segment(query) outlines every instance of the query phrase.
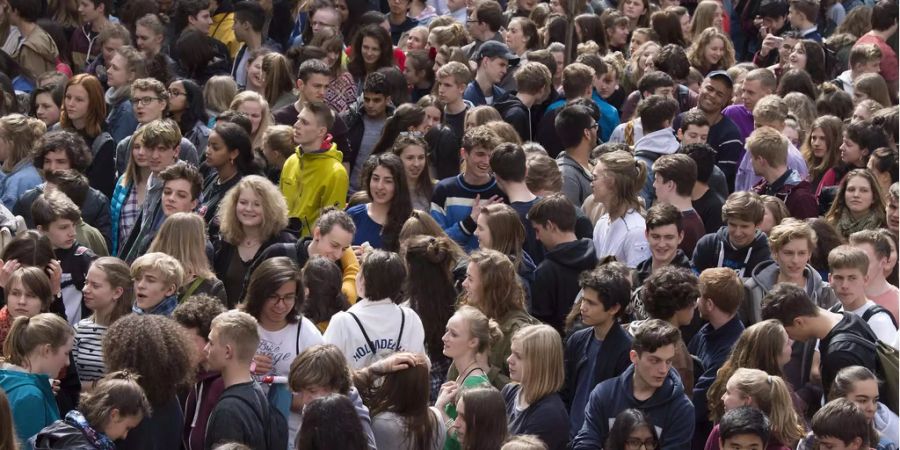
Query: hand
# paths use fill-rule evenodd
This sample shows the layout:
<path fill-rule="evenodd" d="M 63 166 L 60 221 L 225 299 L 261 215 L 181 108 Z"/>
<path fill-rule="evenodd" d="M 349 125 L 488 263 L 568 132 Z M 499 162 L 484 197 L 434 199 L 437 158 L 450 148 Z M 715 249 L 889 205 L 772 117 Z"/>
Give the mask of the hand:
<path fill-rule="evenodd" d="M 61 287 L 62 269 L 59 261 L 54 259 L 55 260 L 51 260 L 45 270 L 49 276 L 51 287 L 51 291 L 54 296 L 60 295 Z"/>
<path fill-rule="evenodd" d="M 50 384 L 53 394 L 56 395 L 59 393 L 61 386 L 61 381 L 58 379 L 49 379 Z"/>
<path fill-rule="evenodd" d="M 382 376 L 386 374 L 401 371 L 416 366 L 417 362 L 415 356 L 409 353 L 395 353 L 369 366 L 370 371 L 376 375 Z"/>
<path fill-rule="evenodd" d="M 476 194 L 473 204 L 472 209 L 470 216 L 476 222 L 483 208 L 488 205 L 502 202 L 502 198 L 496 195 L 486 200 L 481 200 L 480 194 Z"/>
<path fill-rule="evenodd" d="M 772 50 L 777 51 L 778 48 L 783 40 L 783 38 L 778 37 L 771 34 L 767 34 L 764 39 L 761 45 L 760 52 L 760 56 L 767 56 Z"/>
<path fill-rule="evenodd" d="M 267 355 L 261 354 L 257 354 L 253 356 L 253 361 L 255 364 L 255 369 L 254 373 L 257 375 L 263 375 L 268 373 L 272 371 L 273 367 L 273 362 L 271 357 Z"/>
<path fill-rule="evenodd" d="M 14 271 L 21 267 L 21 264 L 16 260 L 10 260 L 4 263 L 0 260 L 0 279 L 0 287 L 5 287 L 10 277 Z"/>
<path fill-rule="evenodd" d="M 366 242 L 362 244 L 357 246 L 352 246 L 351 248 L 360 263 L 362 263 L 366 256 L 372 249 L 371 245 Z"/>
<path fill-rule="evenodd" d="M 443 412 L 445 406 L 454 400 L 457 392 L 459 388 L 455 381 L 448 381 L 443 384 L 440 389 L 438 398 L 436 401 L 435 405 L 439 410 Z"/>

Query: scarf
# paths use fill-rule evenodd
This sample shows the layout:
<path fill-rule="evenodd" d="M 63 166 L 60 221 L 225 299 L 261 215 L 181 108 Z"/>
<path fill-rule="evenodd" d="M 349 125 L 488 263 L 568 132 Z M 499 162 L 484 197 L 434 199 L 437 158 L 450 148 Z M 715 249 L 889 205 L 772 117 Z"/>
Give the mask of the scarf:
<path fill-rule="evenodd" d="M 75 409 L 65 415 L 65 422 L 70 425 L 81 431 L 85 438 L 98 450 L 115 450 L 116 448 L 111 439 L 101 432 L 94 429 L 80 412 Z"/>
<path fill-rule="evenodd" d="M 836 225 L 837 230 L 841 236 L 848 237 L 855 232 L 868 229 L 877 229 L 884 226 L 878 215 L 874 212 L 871 211 L 866 215 L 859 219 L 853 219 L 853 218 L 848 208 L 844 208 L 842 212 L 841 216 Z"/>
<path fill-rule="evenodd" d="M 156 306 L 148 310 L 145 310 L 135 305 L 132 309 L 134 313 L 141 315 L 141 314 L 162 315 L 170 318 L 175 308 L 178 304 L 178 299 L 177 295 L 173 295 L 166 298 Z"/>
<path fill-rule="evenodd" d="M 3 306 L 0 310 L 0 347 L 2 347 L 9 332 L 13 321 L 8 310 L 7 306 Z"/>

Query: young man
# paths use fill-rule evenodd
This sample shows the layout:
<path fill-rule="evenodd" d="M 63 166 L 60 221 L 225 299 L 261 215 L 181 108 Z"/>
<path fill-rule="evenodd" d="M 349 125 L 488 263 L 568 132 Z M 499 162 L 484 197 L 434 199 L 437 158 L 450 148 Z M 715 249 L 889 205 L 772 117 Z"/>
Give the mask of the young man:
<path fill-rule="evenodd" d="M 682 115 L 682 119 L 680 125 L 676 131 L 676 136 L 681 143 L 682 147 L 693 144 L 706 144 L 708 139 L 709 131 L 710 127 L 705 115 L 699 110 L 694 109 L 686 112 Z"/>
<path fill-rule="evenodd" d="M 838 371 L 848 366 L 857 365 L 865 367 L 875 373 L 879 373 L 877 355 L 873 343 L 876 337 L 866 323 L 858 316 L 847 312 L 835 313 L 822 308 L 813 303 L 802 288 L 789 283 L 780 283 L 763 300 L 762 316 L 764 320 L 775 319 L 781 322 L 790 338 L 797 341 L 819 340 L 821 380 L 833 380 Z M 827 382 L 824 388 L 826 399 L 831 388 Z"/>
<path fill-rule="evenodd" d="M 221 372 L 224 388 L 218 402 L 210 413 L 205 436 L 206 450 L 225 442 L 243 443 L 251 448 L 287 448 L 288 430 L 282 415 L 280 422 L 270 415 L 279 413 L 270 408 L 269 401 L 259 384 L 254 381 L 248 368 L 251 364 L 260 341 L 256 319 L 244 312 L 233 310 L 221 314 L 213 319 L 206 348 L 208 369 Z"/>
<path fill-rule="evenodd" d="M 36 21 L 41 18 L 42 10 L 41 3 L 30 0 L 7 0 L 7 16 L 10 25 L 18 29 L 22 37 L 14 52 L 11 56 L 23 70 L 23 74 L 32 86 L 36 85 L 37 77 L 46 72 L 55 70 L 56 63 L 59 53 L 56 44 L 47 32 L 37 25 Z"/>
<path fill-rule="evenodd" d="M 178 303 L 177 293 L 178 289 L 184 283 L 184 271 L 180 262 L 174 258 L 162 253 L 155 252 L 145 254 L 135 260 L 131 267 L 131 272 L 134 283 L 135 300 L 132 309 L 135 314 L 155 314 L 170 317 Z"/>
<path fill-rule="evenodd" d="M 727 191 L 725 184 L 725 178 L 721 171 L 715 164 L 715 150 L 705 143 L 683 145 L 678 152 L 688 156 L 693 159 L 697 167 L 697 180 L 693 186 L 691 196 L 693 208 L 700 216 L 707 234 L 715 232 L 723 225 L 721 212 L 726 198 L 716 189 L 711 187 L 715 172 L 721 173 L 721 186 Z M 692 112 L 698 112 L 696 109 L 685 114 L 688 118 Z"/>
<path fill-rule="evenodd" d="M 820 6 L 816 0 L 790 0 L 789 5 L 789 13 L 788 18 L 792 28 L 800 33 L 800 38 L 812 40 L 822 43 L 823 37 L 817 28 L 817 23 Z"/>
<path fill-rule="evenodd" d="M 330 108 L 324 103 L 310 102 L 302 109 L 294 126 L 293 140 L 297 147 L 296 153 L 287 159 L 282 169 L 279 188 L 287 201 L 291 228 L 299 230 L 301 237 L 311 235 L 312 229 L 321 212 L 325 207 L 336 206 L 343 209 L 345 205 L 349 183 L 347 171 L 342 163 L 343 155 L 328 138 L 327 130 L 333 126 L 334 116 Z"/>
<path fill-rule="evenodd" d="M 552 76 L 546 66 L 536 62 L 526 62 L 515 72 L 514 77 L 518 90 L 514 95 L 509 97 L 505 102 L 499 103 L 495 102 L 495 106 L 505 122 L 511 124 L 520 136 L 523 142 L 532 141 L 536 132 L 534 125 L 537 114 L 533 114 L 532 108 L 543 102 L 549 94 Z"/>
<path fill-rule="evenodd" d="M 704 181 L 697 180 L 707 189 L 711 189 L 723 200 L 729 195 L 729 189 L 725 176 L 721 169 L 715 165 L 715 151 L 708 147 L 712 154 L 711 171 L 708 177 L 700 177 L 698 157 L 694 152 L 688 153 L 684 151 L 685 147 L 694 144 L 707 144 L 710 128 L 706 116 L 699 109 L 693 108 L 680 116 L 681 120 L 676 132 L 676 136 L 682 145 L 679 153 L 688 154 L 698 165 L 698 178 L 703 178 Z M 692 195 L 692 200 L 696 200 L 706 192 L 695 183 L 695 191 Z M 713 225 L 716 230 L 721 224 L 720 219 L 716 219 Z M 719 215 L 721 208 L 717 208 L 715 215 Z M 701 214 L 703 218 L 707 217 Z"/>
<path fill-rule="evenodd" d="M 702 447 L 713 427 L 709 419 L 707 391 L 716 379 L 717 372 L 728 358 L 732 349 L 743 331 L 744 326 L 737 315 L 738 308 L 743 299 L 744 289 L 741 281 L 733 270 L 726 268 L 711 268 L 703 271 L 699 277 L 699 296 L 696 301 L 698 311 L 701 319 L 707 321 L 691 340 L 688 346 L 691 355 L 698 357 L 702 364 L 703 372 L 696 374 L 692 396 L 695 412 L 696 427 L 694 437 L 694 445 Z"/>
<path fill-rule="evenodd" d="M 536 269 L 532 291 L 541 295 L 533 295 L 531 314 L 536 318 L 554 327 L 563 335 L 566 315 L 570 311 L 579 291 L 577 282 L 581 273 L 594 268 L 598 264 L 592 240 L 588 238 L 578 238 L 575 233 L 576 213 L 574 205 L 562 194 L 555 194 L 539 200 L 528 213 L 528 218 L 532 222 L 536 237 L 546 249 L 545 258 Z"/>
<path fill-rule="evenodd" d="M 743 406 L 726 412 L 720 421 L 718 432 L 719 437 L 718 441 L 720 449 L 761 450 L 768 448 L 771 433 L 769 420 L 763 412 L 754 406 Z"/>
<path fill-rule="evenodd" d="M 679 149 L 680 145 L 673 132 L 671 127 L 673 119 L 678 112 L 678 103 L 669 96 L 652 95 L 643 101 L 640 114 L 644 135 L 635 143 L 634 152 L 636 160 L 643 161 L 647 167 L 647 177 L 640 195 L 643 199 L 645 207 L 651 207 L 656 198 L 654 183 L 654 163 L 660 156 L 674 154 Z"/>
<path fill-rule="evenodd" d="M 873 302 L 866 297 L 866 286 L 869 280 L 868 275 L 870 271 L 868 256 L 863 250 L 845 245 L 841 245 L 833 249 L 828 256 L 829 270 L 829 280 L 841 304 L 831 310 L 837 312 L 850 312 L 861 317 L 870 327 L 878 339 L 891 345 L 895 345 L 897 340 L 897 327 L 889 311 Z"/>
<path fill-rule="evenodd" d="M 884 308 L 890 312 L 895 322 L 899 319 L 898 313 L 900 298 L 900 290 L 887 281 L 885 275 L 891 268 L 890 262 L 893 244 L 888 236 L 878 230 L 863 230 L 851 234 L 849 238 L 850 245 L 863 251 L 867 255 L 869 264 L 867 273 L 868 281 L 865 286 L 865 296 L 876 304 Z"/>
<path fill-rule="evenodd" d="M 629 302 L 630 282 L 624 274 L 608 266 L 601 266 L 589 272 L 583 272 L 579 279 L 579 285 L 582 290 L 579 306 L 582 322 L 587 327 L 572 334 L 565 342 L 565 382 L 561 394 L 570 412 L 570 422 L 569 437 L 574 438 L 582 428 L 589 396 L 597 384 L 622 374 L 630 365 L 629 354 L 633 339 L 622 327 L 619 320 Z"/>
<path fill-rule="evenodd" d="M 659 203 L 648 210 L 646 216 L 646 237 L 652 256 L 638 264 L 635 273 L 638 286 L 642 285 L 654 272 L 663 267 L 670 265 L 681 268 L 690 269 L 690 260 L 680 248 L 684 236 L 683 227 L 683 215 L 673 204 Z"/>
<path fill-rule="evenodd" d="M 652 319 L 643 323 L 635 333 L 629 357 L 632 365 L 617 377 L 602 382 L 592 390 L 585 409 L 583 426 L 574 438 L 573 449 L 580 450 L 603 448 L 612 422 L 619 413 L 629 408 L 641 408 L 659 434 L 659 449 L 664 450 L 681 450 L 689 448 L 694 429 L 694 408 L 685 394 L 677 373 L 670 366 L 675 356 L 675 348 L 680 339 L 680 334 L 677 328 L 661 320 Z"/>
<path fill-rule="evenodd" d="M 698 241 L 692 260 L 693 269 L 699 273 L 711 267 L 726 267 L 736 270 L 741 278 L 749 277 L 758 264 L 770 259 L 770 252 L 766 235 L 758 229 L 765 212 L 763 204 L 758 194 L 743 191 L 731 194 L 723 205 L 722 216 L 725 225 L 715 232 L 706 235 Z"/>
<path fill-rule="evenodd" d="M 354 192 L 364 188 L 359 185 L 362 169 L 380 138 L 387 119 L 393 112 L 393 108 L 389 106 L 391 91 L 385 75 L 379 72 L 373 72 L 366 76 L 362 91 L 362 103 L 356 103 L 347 110 L 339 114 L 340 119 L 347 125 L 349 142 L 350 146 L 344 156 L 344 163 L 350 174 L 350 191 Z"/>
<path fill-rule="evenodd" d="M 102 31 L 113 24 L 109 19 L 113 1 L 109 0 L 78 0 L 77 10 L 82 25 L 73 31 L 70 42 L 73 62 L 73 70 L 87 68 L 101 53 L 101 46 L 97 44 L 97 38 Z"/>
<path fill-rule="evenodd" d="M 777 86 L 777 80 L 773 72 L 767 68 L 759 68 L 748 72 L 741 87 L 740 97 L 743 104 L 730 105 L 723 110 L 722 114 L 732 120 L 741 132 L 742 139 L 746 140 L 755 128 L 754 123 L 753 111 L 758 101 L 764 97 L 773 94 Z"/>
<path fill-rule="evenodd" d="M 250 53 L 263 47 L 265 39 L 262 33 L 265 22 L 265 12 L 260 4 L 247 0 L 235 3 L 234 8 L 234 20 L 233 29 L 236 40 L 242 44 L 234 59 L 231 75 L 235 80 L 239 88 L 242 89 L 247 86 L 248 69 L 250 62 Z"/>
<path fill-rule="evenodd" d="M 45 174 L 45 183 L 37 193 L 28 202 L 29 208 L 27 212 L 34 228 L 30 207 L 39 195 L 43 193 L 45 188 L 48 192 L 56 189 L 66 195 L 75 205 L 84 204 L 91 191 L 87 177 L 82 173 L 72 169 L 55 171 Z M 76 224 L 76 240 L 92 250 L 96 256 L 109 256 L 109 247 L 108 240 L 109 228 L 108 215 L 106 218 L 106 228 L 102 230 L 85 221 L 82 213 L 81 221 Z M 103 197 L 103 204 L 107 206 L 107 215 L 108 213 L 108 201 Z"/>
<path fill-rule="evenodd" d="M 500 4 L 496 1 L 492 0 L 482 0 L 477 2 L 466 1 L 466 8 L 472 8 L 466 21 L 466 28 L 474 41 L 462 47 L 468 59 L 477 61 L 481 58 L 476 56 L 485 43 L 491 42 L 502 43 L 506 41 L 500 31 L 506 22 L 503 11 Z"/>
<path fill-rule="evenodd" d="M 483 205 L 501 201 L 502 194 L 490 169 L 490 158 L 493 151 L 501 142 L 500 137 L 486 126 L 479 126 L 467 131 L 463 139 L 460 158 L 466 163 L 466 171 L 459 175 L 442 180 L 435 186 L 432 197 L 432 216 L 448 235 L 467 251 L 471 251 L 479 246 L 474 234 L 477 219 Z"/>
<path fill-rule="evenodd" d="M 389 10 L 387 17 L 390 27 L 390 33 L 393 45 L 398 45 L 402 35 L 413 28 L 419 25 L 418 21 L 408 15 L 409 13 L 410 0 L 393 0 L 388 2 Z"/>
<path fill-rule="evenodd" d="M 871 30 L 857 40 L 855 46 L 867 44 L 875 44 L 881 51 L 880 73 L 888 85 L 888 92 L 896 93 L 898 88 L 898 56 L 896 52 L 886 41 L 898 31 L 898 18 L 897 14 L 898 4 L 897 0 L 879 0 L 872 9 Z M 891 98 L 895 98 L 895 94 L 891 94 Z"/>
<path fill-rule="evenodd" d="M 768 95 L 758 101 L 753 111 L 755 128 L 770 127 L 780 134 L 784 130 L 789 111 L 787 104 L 781 97 L 774 95 Z M 738 168 L 735 184 L 735 191 L 750 190 L 763 180 L 762 176 L 755 173 L 753 159 L 749 151 L 744 153 Z M 808 169 L 806 161 L 801 152 L 792 144 L 788 140 L 786 149 L 785 164 L 786 168 L 796 171 L 802 181 L 808 177 Z"/>
<path fill-rule="evenodd" d="M 555 119 L 555 130 L 565 150 L 556 158 L 563 177 L 562 192 L 573 205 L 582 205 L 584 199 L 592 193 L 591 183 L 592 179 L 591 172 L 593 168 L 590 159 L 590 154 L 597 141 L 597 133 L 598 125 L 590 108 L 576 103 L 563 107 Z"/>
<path fill-rule="evenodd" d="M 868 73 L 880 73 L 880 67 L 882 55 L 881 51 L 877 45 L 873 44 L 863 44 L 854 46 L 850 51 L 849 58 L 849 69 L 841 73 L 833 82 L 852 97 L 854 92 L 853 83 L 859 76 Z"/>
<path fill-rule="evenodd" d="M 702 219 L 693 207 L 691 196 L 696 179 L 697 167 L 693 159 L 683 154 L 672 154 L 670 155 L 663 155 L 653 163 L 653 170 L 654 174 L 653 185 L 657 198 L 657 202 L 663 204 L 670 204 L 676 207 L 682 215 L 682 226 L 683 238 L 679 247 L 687 257 L 692 257 L 697 241 L 705 234 L 705 227 Z"/>
<path fill-rule="evenodd" d="M 503 89 L 499 85 L 509 68 L 517 65 L 520 58 L 514 55 L 505 44 L 495 41 L 488 41 L 481 45 L 474 58 L 478 63 L 474 80 L 465 88 L 464 98 L 476 106 L 486 105 L 490 106 L 506 100 L 509 94 Z"/>
<path fill-rule="evenodd" d="M 86 247 L 79 244 L 76 239 L 76 226 L 81 220 L 79 208 L 59 190 L 52 190 L 37 197 L 31 208 L 36 228 L 43 235 L 47 237 L 54 251 L 54 256 L 58 261 L 61 274 L 60 285 L 61 290 L 59 295 L 65 307 L 66 317 L 70 324 L 76 324 L 84 317 L 90 316 L 90 312 L 83 303 L 82 289 L 84 285 L 87 272 L 91 263 L 96 257 L 94 253 Z"/>
<path fill-rule="evenodd" d="M 833 450 L 867 450 L 877 443 L 869 441 L 872 434 L 872 425 L 864 413 L 856 403 L 844 398 L 839 398 L 829 402 L 816 412 L 812 419 L 811 427 L 815 442 L 822 448 Z"/>
<path fill-rule="evenodd" d="M 771 195 L 782 200 L 793 218 L 804 219 L 818 216 L 818 204 L 812 187 L 806 179 L 787 165 L 789 141 L 785 136 L 775 129 L 765 126 L 755 130 L 747 141 L 747 153 L 750 158 L 754 174 L 763 178 L 752 189 L 760 195 Z"/>
<path fill-rule="evenodd" d="M 169 166 L 158 175 L 162 184 L 161 207 L 163 215 L 167 218 L 178 212 L 186 213 L 195 211 L 199 203 L 203 179 L 199 172 L 195 167 L 183 162 L 178 162 Z"/>
<path fill-rule="evenodd" d="M 555 127 L 555 119 L 564 106 L 577 99 L 586 99 L 593 107 L 592 94 L 592 87 L 594 75 L 593 69 L 586 65 L 576 62 L 565 67 L 562 76 L 564 99 L 559 99 L 548 106 L 538 126 L 536 139 L 547 151 L 548 155 L 554 158 L 558 156 L 565 148 Z M 599 110 L 596 115 L 599 119 Z"/>
<path fill-rule="evenodd" d="M 685 48 L 676 44 L 668 44 L 663 46 L 652 60 L 654 69 L 644 74 L 659 72 L 668 75 L 673 81 L 673 89 L 671 95 L 678 103 L 680 112 L 685 112 L 697 106 L 698 95 L 685 85 L 686 81 L 690 72 L 691 64 L 687 57 Z M 621 117 L 626 118 L 634 116 L 639 103 L 645 96 L 645 92 L 639 88 L 628 95 L 621 107 Z"/>
<path fill-rule="evenodd" d="M 780 44 L 784 41 L 778 37 L 790 31 L 790 24 L 788 20 L 789 8 L 787 0 L 763 0 L 760 4 L 757 10 L 757 19 L 761 21 L 762 25 L 760 32 L 764 36 L 759 49 L 753 56 L 753 61 L 757 67 L 764 68 L 778 63 L 779 50 Z"/>
<path fill-rule="evenodd" d="M 475 105 L 463 98 L 466 87 L 472 80 L 472 73 L 466 65 L 455 61 L 451 61 L 440 68 L 435 75 L 438 85 L 437 94 L 438 98 L 444 105 L 443 123 L 451 129 L 460 141 L 462 140 L 464 129 L 464 121 L 466 112 Z"/>
<path fill-rule="evenodd" d="M 187 449 L 192 450 L 205 449 L 205 434 L 209 417 L 224 389 L 224 383 L 220 372 L 208 369 L 206 346 L 209 342 L 209 335 L 213 319 L 226 311 L 219 299 L 203 294 L 190 297 L 175 308 L 172 318 L 185 329 L 197 349 L 198 365 L 196 381 L 191 387 L 184 401 L 184 417 L 183 440 Z"/>
<path fill-rule="evenodd" d="M 613 131 L 620 123 L 619 112 L 615 107 L 611 105 L 599 95 L 599 89 L 605 84 L 604 80 L 606 76 L 610 71 L 609 66 L 599 54 L 581 54 L 575 61 L 586 65 L 594 70 L 594 78 L 592 86 L 592 100 L 600 112 L 600 116 L 598 132 L 599 143 L 608 141 L 610 136 Z"/>
<path fill-rule="evenodd" d="M 645 74 L 638 82 L 638 92 L 640 92 L 640 100 L 643 100 L 653 95 L 665 96 L 674 98 L 675 83 L 671 76 L 666 73 L 657 70 L 653 70 Z M 621 123 L 614 129 L 609 138 L 608 142 L 620 142 L 632 146 L 645 135 L 642 122 L 638 113 L 633 119 Z M 623 120 L 628 117 L 622 116 Z"/>

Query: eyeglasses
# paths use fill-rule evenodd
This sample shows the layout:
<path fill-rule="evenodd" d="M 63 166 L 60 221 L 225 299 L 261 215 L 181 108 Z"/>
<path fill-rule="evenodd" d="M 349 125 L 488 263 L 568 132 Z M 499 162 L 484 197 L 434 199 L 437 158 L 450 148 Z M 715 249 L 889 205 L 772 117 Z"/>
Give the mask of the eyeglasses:
<path fill-rule="evenodd" d="M 655 439 L 651 438 L 643 441 L 637 438 L 628 438 L 625 443 L 627 448 L 632 450 L 636 450 L 642 448 L 649 450 L 655 450 L 658 446 L 658 445 Z"/>
<path fill-rule="evenodd" d="M 270 295 L 266 300 L 271 301 L 276 304 L 280 302 L 284 303 L 286 305 L 292 303 L 296 301 L 296 293 L 292 293 L 282 296 L 275 294 Z"/>
<path fill-rule="evenodd" d="M 140 98 L 133 98 L 131 99 L 132 103 L 137 104 L 144 106 L 148 106 L 150 104 L 154 101 L 158 101 L 162 100 L 161 98 L 157 97 L 142 97 Z"/>
<path fill-rule="evenodd" d="M 168 91 L 170 97 L 186 96 L 186 92 L 182 92 L 171 90 Z"/>

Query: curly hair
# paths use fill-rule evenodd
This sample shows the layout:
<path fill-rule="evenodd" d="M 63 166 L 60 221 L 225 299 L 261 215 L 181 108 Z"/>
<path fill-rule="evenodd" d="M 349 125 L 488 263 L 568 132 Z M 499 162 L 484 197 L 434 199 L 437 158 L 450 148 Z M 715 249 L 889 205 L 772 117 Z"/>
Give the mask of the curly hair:
<path fill-rule="evenodd" d="M 92 160 L 92 154 L 85 142 L 79 135 L 73 132 L 64 130 L 55 130 L 45 134 L 36 142 L 33 152 L 33 163 L 35 168 L 39 170 L 43 170 L 44 160 L 48 153 L 63 150 L 66 154 L 71 168 L 75 169 L 79 172 L 84 173 L 91 164 Z"/>
<path fill-rule="evenodd" d="M 705 73 L 714 70 L 723 70 L 735 65 L 735 51 L 732 42 L 726 35 L 714 27 L 704 29 L 698 36 L 693 39 L 693 42 L 687 53 L 688 59 L 692 66 Z M 705 54 L 706 48 L 716 38 L 722 40 L 725 52 L 718 64 L 711 66 L 705 59 Z"/>
<path fill-rule="evenodd" d="M 525 296 L 523 287 L 518 279 L 514 265 L 508 256 L 495 250 L 479 250 L 470 255 L 470 264 L 474 264 L 480 272 L 482 291 L 477 303 L 473 303 L 471 293 L 467 293 L 464 303 L 475 306 L 491 319 L 500 320 L 508 313 L 515 310 L 524 310 L 524 304 Z"/>
<path fill-rule="evenodd" d="M 222 303 L 218 298 L 205 294 L 198 294 L 190 297 L 175 308 L 171 318 L 185 328 L 196 329 L 199 336 L 207 341 L 209 335 L 212 321 L 217 316 L 225 312 L 226 310 Z"/>
<path fill-rule="evenodd" d="M 651 317 L 665 320 L 675 315 L 679 311 L 693 305 L 699 296 L 698 281 L 697 277 L 689 270 L 672 266 L 664 266 L 652 274 L 644 283 L 642 298 L 645 310 Z"/>
<path fill-rule="evenodd" d="M 123 370 L 136 373 L 140 376 L 138 381 L 153 406 L 158 408 L 173 400 L 178 390 L 188 385 L 193 381 L 196 357 L 194 350 L 195 346 L 185 332 L 175 321 L 163 316 L 130 314 L 118 320 L 110 326 L 102 342 L 102 352 L 108 372 Z"/>
<path fill-rule="evenodd" d="M 245 236 L 244 229 L 237 216 L 237 207 L 241 194 L 245 192 L 251 192 L 259 197 L 263 209 L 262 220 L 260 227 L 260 234 L 264 241 L 276 235 L 288 225 L 288 211 L 285 198 L 274 184 L 266 178 L 256 175 L 247 175 L 240 180 L 225 196 L 217 212 L 220 223 L 220 232 L 223 240 L 233 245 L 238 245 Z"/>

